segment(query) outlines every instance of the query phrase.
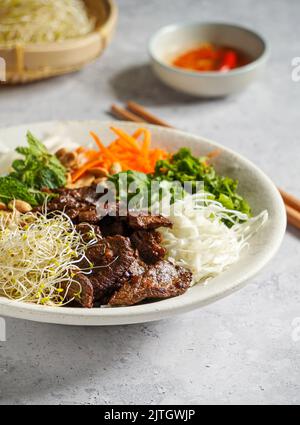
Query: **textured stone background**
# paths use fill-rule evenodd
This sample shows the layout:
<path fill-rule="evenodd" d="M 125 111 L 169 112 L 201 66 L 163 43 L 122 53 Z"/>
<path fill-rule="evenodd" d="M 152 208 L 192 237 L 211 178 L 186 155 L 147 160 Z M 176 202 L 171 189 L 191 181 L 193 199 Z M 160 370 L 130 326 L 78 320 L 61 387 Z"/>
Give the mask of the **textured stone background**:
<path fill-rule="evenodd" d="M 300 139 L 299 115 L 300 84 L 291 80 L 291 59 L 300 55 L 299 1 L 220 0 L 216 1 L 188 0 L 157 0 L 153 1 L 120 0 L 120 17 L 117 34 L 112 44 L 99 61 L 79 73 L 27 86 L 0 89 L 0 122 L 2 126 L 52 119 L 107 118 L 106 111 L 112 102 L 134 98 L 178 127 L 213 139 L 239 151 L 255 162 L 280 186 L 300 197 L 299 181 Z M 299 273 L 300 233 L 289 228 L 283 244 L 276 257 L 245 289 L 204 309 L 157 323 L 109 328 L 82 328 L 55 326 L 7 319 L 8 342 L 0 344 L 0 404 L 67 403 L 289 403 L 300 403 L 300 343 L 292 340 L 292 320 L 300 315 Z M 183 19 L 218 20 L 236 22 L 260 31 L 270 43 L 272 54 L 265 77 L 241 94 L 224 100 L 203 101 L 175 93 L 159 83 L 149 69 L 146 47 L 148 39 L 160 26 Z"/>

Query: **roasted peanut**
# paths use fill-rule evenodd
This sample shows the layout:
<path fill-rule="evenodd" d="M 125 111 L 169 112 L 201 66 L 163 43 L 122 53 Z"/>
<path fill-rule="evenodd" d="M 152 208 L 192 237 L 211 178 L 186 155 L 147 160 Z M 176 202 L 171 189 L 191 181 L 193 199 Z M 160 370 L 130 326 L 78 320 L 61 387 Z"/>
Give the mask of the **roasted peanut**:
<path fill-rule="evenodd" d="M 74 152 L 68 152 L 63 155 L 63 156 L 59 158 L 61 163 L 68 169 L 76 168 L 76 167 L 78 164 L 78 155 Z"/>
<path fill-rule="evenodd" d="M 113 164 L 112 162 L 112 166 L 111 164 L 110 170 L 109 170 L 112 175 L 117 174 L 121 172 L 122 172 L 122 167 L 120 163 L 118 162 L 114 162 Z"/>
<path fill-rule="evenodd" d="M 31 211 L 32 209 L 31 205 L 28 203 L 24 201 L 20 200 L 14 200 L 9 202 L 8 207 L 9 209 L 13 210 L 15 209 L 21 213 L 26 213 Z"/>
<path fill-rule="evenodd" d="M 72 184 L 72 178 L 71 173 L 67 173 L 66 180 L 67 178 L 67 188 L 68 186 L 68 185 Z"/>
<path fill-rule="evenodd" d="M 66 154 L 68 153 L 68 150 L 65 148 L 60 148 L 55 154 L 56 157 L 60 159 L 61 158 Z"/>
<path fill-rule="evenodd" d="M 87 174 L 79 179 L 74 183 L 68 185 L 67 188 L 74 189 L 90 186 L 94 183 L 96 177 L 88 173 Z"/>
<path fill-rule="evenodd" d="M 98 168 L 91 168 L 88 172 L 98 178 L 108 177 L 109 175 L 106 169 L 100 167 Z"/>
<path fill-rule="evenodd" d="M 106 181 L 107 183 L 107 177 L 98 177 L 100 178 L 96 178 L 94 182 L 96 184 L 105 184 Z"/>

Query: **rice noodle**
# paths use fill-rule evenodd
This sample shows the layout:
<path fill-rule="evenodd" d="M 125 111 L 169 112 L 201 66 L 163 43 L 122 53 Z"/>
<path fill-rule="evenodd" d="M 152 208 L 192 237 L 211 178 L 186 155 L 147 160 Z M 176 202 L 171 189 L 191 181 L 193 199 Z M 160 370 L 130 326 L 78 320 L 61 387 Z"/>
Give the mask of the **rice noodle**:
<path fill-rule="evenodd" d="M 88 34 L 94 29 L 94 24 L 93 20 L 89 18 L 84 2 L 80 0 L 0 0 L 0 43 L 6 43 L 8 44 L 17 42 L 30 43 L 35 43 L 52 42 L 75 38 Z"/>

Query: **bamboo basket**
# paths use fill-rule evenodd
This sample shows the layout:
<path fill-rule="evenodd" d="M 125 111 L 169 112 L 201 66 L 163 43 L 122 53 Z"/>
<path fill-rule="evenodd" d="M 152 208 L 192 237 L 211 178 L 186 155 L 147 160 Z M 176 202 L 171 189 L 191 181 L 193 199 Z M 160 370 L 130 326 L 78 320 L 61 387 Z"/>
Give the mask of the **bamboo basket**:
<path fill-rule="evenodd" d="M 6 79 L 5 83 L 12 84 L 26 83 L 68 73 L 77 71 L 100 56 L 110 41 L 112 37 L 117 21 L 117 8 L 115 0 L 84 0 L 88 9 L 90 15 L 96 19 L 96 26 L 94 31 L 86 36 L 75 39 L 52 43 L 28 44 L 19 44 L 9 47 L 0 44 L 0 58 L 3 58 L 6 63 Z"/>

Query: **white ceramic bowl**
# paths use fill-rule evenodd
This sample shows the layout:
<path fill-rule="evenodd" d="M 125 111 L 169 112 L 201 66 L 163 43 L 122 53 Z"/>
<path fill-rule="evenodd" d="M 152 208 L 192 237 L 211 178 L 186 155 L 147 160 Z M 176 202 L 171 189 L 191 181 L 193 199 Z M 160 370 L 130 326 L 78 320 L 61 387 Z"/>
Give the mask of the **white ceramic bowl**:
<path fill-rule="evenodd" d="M 156 75 L 167 85 L 177 90 L 194 96 L 211 97 L 220 97 L 241 91 L 259 76 L 267 60 L 267 48 L 266 43 L 261 36 L 250 30 L 236 25 L 221 23 L 187 23 L 185 24 L 176 24 L 164 27 L 157 32 L 151 39 L 149 43 L 149 52 L 153 69 Z M 246 65 L 227 72 L 211 71 L 213 72 L 201 72 L 184 70 L 171 65 L 173 59 L 182 53 L 189 49 L 197 47 L 204 42 L 210 42 L 214 44 L 229 46 L 240 50 L 244 52 L 252 58 L 252 62 Z"/>
<path fill-rule="evenodd" d="M 151 130 L 153 137 L 153 144 L 174 151 L 183 146 L 190 147 L 195 155 L 204 155 L 215 148 L 222 148 L 222 153 L 215 163 L 218 172 L 240 179 L 240 192 L 249 200 L 255 214 L 267 209 L 269 214 L 269 219 L 266 225 L 251 239 L 249 249 L 245 250 L 238 263 L 205 285 L 198 284 L 188 290 L 184 295 L 157 302 L 128 307 L 92 309 L 50 307 L 27 304 L 13 301 L 0 297 L 0 316 L 8 316 L 37 321 L 69 325 L 116 325 L 152 321 L 168 317 L 179 313 L 186 312 L 213 302 L 239 289 L 263 267 L 273 256 L 279 247 L 285 232 L 286 222 L 286 214 L 282 199 L 274 185 L 268 177 L 252 163 L 238 154 L 216 143 L 200 137 L 175 130 L 152 126 L 148 126 Z M 25 125 L 0 130 L 0 144 L 13 148 L 25 142 L 26 131 L 30 129 L 34 135 L 43 138 L 49 134 L 57 133 L 64 140 L 71 138 L 76 143 L 84 144 L 90 140 L 89 131 L 93 130 L 108 144 L 114 137 L 109 129 L 112 123 L 103 123 L 95 121 L 83 122 L 67 122 L 63 123 L 51 122 Z M 139 125 L 119 122 L 113 124 L 132 133 Z"/>

